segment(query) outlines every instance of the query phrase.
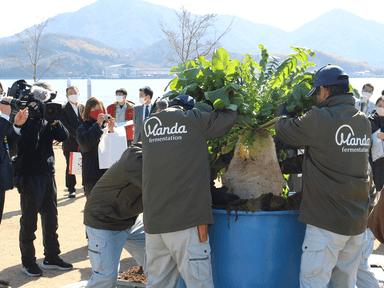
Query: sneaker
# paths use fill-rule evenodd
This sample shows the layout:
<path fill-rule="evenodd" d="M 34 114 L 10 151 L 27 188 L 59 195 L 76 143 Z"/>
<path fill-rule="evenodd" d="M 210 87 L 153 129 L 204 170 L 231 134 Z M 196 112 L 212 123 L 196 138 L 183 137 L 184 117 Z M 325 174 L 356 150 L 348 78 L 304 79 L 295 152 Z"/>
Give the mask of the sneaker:
<path fill-rule="evenodd" d="M 29 276 L 34 277 L 40 276 L 44 273 L 43 272 L 36 263 L 33 264 L 29 266 L 26 266 L 22 265 L 22 272 Z"/>
<path fill-rule="evenodd" d="M 47 260 L 46 257 L 42 263 L 42 268 L 47 269 L 67 270 L 69 270 L 73 268 L 73 265 L 69 263 L 65 262 L 59 257 L 53 259 Z"/>
<path fill-rule="evenodd" d="M 76 196 L 76 192 L 69 192 L 68 197 L 69 198 L 75 198 Z"/>

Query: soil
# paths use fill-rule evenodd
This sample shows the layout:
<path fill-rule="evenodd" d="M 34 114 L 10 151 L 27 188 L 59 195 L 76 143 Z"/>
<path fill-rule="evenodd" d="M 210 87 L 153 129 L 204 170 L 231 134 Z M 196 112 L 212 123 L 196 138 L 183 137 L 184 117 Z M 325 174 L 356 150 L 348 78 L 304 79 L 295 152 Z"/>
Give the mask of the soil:
<path fill-rule="evenodd" d="M 232 211 L 254 212 L 265 211 L 283 211 L 294 210 L 292 211 L 300 210 L 300 205 L 302 197 L 302 192 L 298 192 L 285 198 L 281 196 L 274 195 L 271 193 L 263 194 L 257 198 L 247 199 L 238 199 L 230 202 L 226 205 L 214 205 L 212 208 L 222 210 L 227 210 L 229 214 Z"/>
<path fill-rule="evenodd" d="M 136 266 L 134 267 L 133 267 L 127 271 L 119 275 L 119 279 L 131 282 L 147 284 L 147 281 L 146 276 L 143 270 L 142 266 Z"/>

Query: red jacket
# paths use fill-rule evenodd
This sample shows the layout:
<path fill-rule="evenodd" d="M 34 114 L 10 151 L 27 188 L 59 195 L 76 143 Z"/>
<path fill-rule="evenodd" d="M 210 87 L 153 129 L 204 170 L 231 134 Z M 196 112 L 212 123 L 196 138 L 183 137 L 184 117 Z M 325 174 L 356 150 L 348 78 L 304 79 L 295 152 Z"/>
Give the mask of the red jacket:
<path fill-rule="evenodd" d="M 133 107 L 135 106 L 134 102 L 128 100 L 124 101 L 127 103 L 127 109 L 125 113 L 125 121 L 132 120 L 133 116 Z M 132 140 L 134 136 L 134 128 L 133 124 L 131 125 L 125 126 L 126 130 L 127 140 Z M 119 102 L 115 102 L 107 107 L 107 113 L 111 115 L 114 118 L 116 118 L 116 104 Z"/>

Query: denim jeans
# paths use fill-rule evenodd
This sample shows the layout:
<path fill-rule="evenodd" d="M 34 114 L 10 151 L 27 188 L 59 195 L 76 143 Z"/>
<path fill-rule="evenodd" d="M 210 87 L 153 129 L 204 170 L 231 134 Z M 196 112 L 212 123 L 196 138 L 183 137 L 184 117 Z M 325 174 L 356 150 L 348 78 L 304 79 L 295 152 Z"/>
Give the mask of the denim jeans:
<path fill-rule="evenodd" d="M 118 268 L 123 247 L 128 251 L 137 262 L 140 265 L 146 270 L 145 263 L 145 234 L 142 216 L 139 216 L 133 226 L 127 230 L 119 231 L 114 231 L 97 229 L 86 226 L 88 237 L 88 251 L 89 257 L 92 267 L 92 275 L 86 286 L 88 288 L 94 288 L 98 287 L 102 288 L 115 287 L 118 274 Z"/>
<path fill-rule="evenodd" d="M 371 270 L 368 261 L 369 256 L 372 254 L 374 247 L 374 238 L 375 238 L 373 234 L 369 228 L 367 228 L 365 233 L 366 239 L 364 246 L 364 257 L 363 262 L 359 269 L 358 268 L 357 277 L 357 281 L 356 286 L 359 288 L 379 288 L 379 283 L 374 274 Z"/>

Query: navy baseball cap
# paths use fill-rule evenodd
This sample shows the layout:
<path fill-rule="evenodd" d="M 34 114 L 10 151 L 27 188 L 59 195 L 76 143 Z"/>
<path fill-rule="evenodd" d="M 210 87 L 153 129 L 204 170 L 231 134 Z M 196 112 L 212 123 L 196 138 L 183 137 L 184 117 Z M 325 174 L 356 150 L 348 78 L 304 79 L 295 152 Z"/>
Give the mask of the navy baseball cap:
<path fill-rule="evenodd" d="M 196 102 L 196 100 L 192 97 L 188 95 L 180 95 L 170 101 L 169 106 L 170 107 L 176 105 L 177 105 L 181 106 L 187 110 L 191 110 L 194 106 Z"/>
<path fill-rule="evenodd" d="M 315 75 L 314 82 L 314 88 L 309 91 L 306 95 L 307 98 L 311 97 L 312 95 L 318 87 L 323 86 L 331 85 L 344 84 L 349 84 L 349 78 L 345 71 L 341 68 L 335 65 L 331 65 L 329 64 L 319 69 Z"/>

